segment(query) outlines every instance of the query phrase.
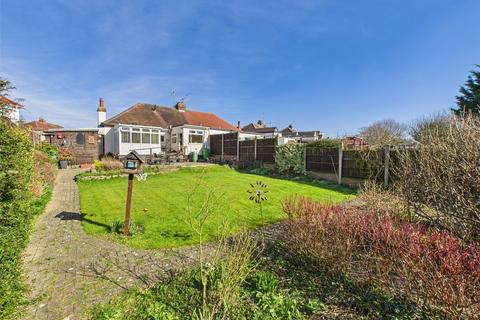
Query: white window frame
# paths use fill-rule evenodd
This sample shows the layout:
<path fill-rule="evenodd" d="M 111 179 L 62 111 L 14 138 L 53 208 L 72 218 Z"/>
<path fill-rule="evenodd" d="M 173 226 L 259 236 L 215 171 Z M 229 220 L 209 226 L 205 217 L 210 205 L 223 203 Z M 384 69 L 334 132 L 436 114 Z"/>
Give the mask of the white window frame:
<path fill-rule="evenodd" d="M 188 138 L 188 142 L 192 144 L 202 144 L 204 139 L 204 132 L 201 130 L 189 130 Z M 200 136 L 201 138 L 201 142 L 193 142 L 193 137 L 198 137 Z"/>

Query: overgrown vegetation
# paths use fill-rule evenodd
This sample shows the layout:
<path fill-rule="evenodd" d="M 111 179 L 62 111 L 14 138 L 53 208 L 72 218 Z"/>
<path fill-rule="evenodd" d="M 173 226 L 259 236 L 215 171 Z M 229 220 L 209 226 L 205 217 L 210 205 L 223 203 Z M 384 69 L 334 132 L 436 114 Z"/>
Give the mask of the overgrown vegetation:
<path fill-rule="evenodd" d="M 292 249 L 306 256 L 323 271 L 334 276 L 347 276 L 362 280 L 414 302 L 422 308 L 436 310 L 453 319 L 470 318 L 480 313 L 480 246 L 470 245 L 444 231 L 427 228 L 423 225 L 397 221 L 388 215 L 372 211 L 338 206 L 326 206 L 303 197 L 292 197 L 284 201 L 284 210 L 289 216 L 289 244 Z"/>
<path fill-rule="evenodd" d="M 118 159 L 110 156 L 106 156 L 99 160 L 94 160 L 94 166 L 96 170 L 96 171 L 100 172 L 109 171 L 116 171 L 120 172 L 123 167 L 123 166 L 122 162 Z"/>
<path fill-rule="evenodd" d="M 425 124 L 422 133 L 420 146 L 412 150 L 408 149 L 399 152 L 399 163 L 395 173 L 398 177 L 397 190 L 403 198 L 412 218 L 424 220 L 436 226 L 450 231 L 468 241 L 480 241 L 480 150 L 479 146 L 480 136 L 480 118 L 472 115 L 466 115 L 462 117 L 452 117 L 441 126 L 436 121 L 430 125 Z"/>
<path fill-rule="evenodd" d="M 0 319 L 7 319 L 14 318 L 18 313 L 17 307 L 24 302 L 24 293 L 25 289 L 21 277 L 21 254 L 28 241 L 28 235 L 33 217 L 42 211 L 50 196 L 50 188 L 55 176 L 55 166 L 46 154 L 39 152 L 35 152 L 29 137 L 29 132 L 17 126 L 4 117 L 7 107 L 0 104 L 0 130 L 0 271 Z M 0 78 L 0 95 L 12 88 L 8 81 Z"/>

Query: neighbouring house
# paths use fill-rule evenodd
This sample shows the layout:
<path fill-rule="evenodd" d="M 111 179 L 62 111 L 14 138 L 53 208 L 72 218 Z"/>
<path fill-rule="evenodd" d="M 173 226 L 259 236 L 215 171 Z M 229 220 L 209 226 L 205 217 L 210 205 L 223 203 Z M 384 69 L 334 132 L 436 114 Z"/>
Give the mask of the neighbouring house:
<path fill-rule="evenodd" d="M 201 153 L 205 148 L 209 149 L 209 136 L 213 134 L 219 134 L 239 131 L 239 129 L 212 113 L 189 110 L 183 100 L 179 101 L 174 107 L 168 107 L 145 103 L 138 103 L 107 120 L 104 100 L 100 99 L 97 116 L 100 138 L 100 153 L 123 156 L 134 150 L 141 155 L 149 155 L 170 152 L 178 152 L 188 156 L 191 152 Z"/>
<path fill-rule="evenodd" d="M 298 143 L 306 143 L 319 140 L 323 138 L 323 133 L 319 131 L 298 131 L 294 128 L 292 124 L 291 124 L 281 131 L 283 139 L 287 141 L 286 143 L 293 140 L 294 141 Z"/>
<path fill-rule="evenodd" d="M 0 102 L 8 107 L 8 114 L 6 114 L 7 118 L 8 118 L 14 123 L 18 125 L 20 121 L 20 109 L 24 108 L 20 104 L 16 102 L 15 102 L 4 96 L 0 96 Z"/>
<path fill-rule="evenodd" d="M 71 163 L 75 165 L 90 164 L 99 158 L 99 134 L 98 136 L 99 128 L 77 128 L 73 129 L 63 128 L 53 128 L 44 131 L 45 136 L 45 140 L 62 148 L 66 148 L 72 152 L 73 156 Z"/>
<path fill-rule="evenodd" d="M 363 139 L 357 136 L 346 136 L 342 138 L 343 149 L 348 150 L 360 150 L 368 148 L 368 143 Z"/>
<path fill-rule="evenodd" d="M 247 132 L 259 134 L 263 136 L 269 136 L 273 137 L 274 136 L 278 136 L 280 133 L 276 127 L 267 127 L 263 121 L 259 120 L 255 123 L 251 123 L 247 125 L 242 128 L 242 131 Z"/>
<path fill-rule="evenodd" d="M 57 129 L 62 128 L 62 126 L 55 124 L 47 122 L 45 119 L 40 117 L 38 120 L 36 120 L 23 124 L 24 127 L 32 129 L 31 130 L 31 134 L 32 142 L 35 144 L 45 141 L 46 137 L 46 131 L 52 129 Z"/>

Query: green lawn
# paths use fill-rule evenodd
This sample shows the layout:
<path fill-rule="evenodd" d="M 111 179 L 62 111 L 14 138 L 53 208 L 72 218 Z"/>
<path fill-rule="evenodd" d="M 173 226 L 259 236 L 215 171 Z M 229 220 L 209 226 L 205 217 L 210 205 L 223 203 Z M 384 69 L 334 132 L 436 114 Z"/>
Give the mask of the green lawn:
<path fill-rule="evenodd" d="M 174 247 L 196 243 L 196 237 L 187 221 L 192 220 L 187 214 L 187 196 L 195 186 L 198 186 L 191 202 L 196 209 L 200 206 L 209 190 L 213 190 L 215 195 L 221 198 L 215 204 L 216 211 L 206 223 L 205 230 L 208 239 L 213 239 L 224 221 L 228 221 L 233 233 L 240 227 L 255 228 L 261 225 L 261 219 L 256 204 L 248 199 L 249 195 L 246 191 L 251 188 L 250 183 L 260 180 L 268 185 L 270 191 L 268 200 L 263 205 L 266 224 L 287 218 L 282 209 L 281 200 L 286 197 L 295 193 L 311 197 L 317 200 L 327 202 L 338 202 L 355 197 L 350 190 L 341 188 L 335 188 L 323 183 L 298 182 L 243 173 L 227 167 L 218 166 L 206 168 L 185 168 L 178 171 L 149 176 L 147 180 L 140 182 L 135 179 L 132 206 L 132 221 L 144 227 L 144 232 L 136 234 L 126 241 L 130 246 L 141 248 L 151 248 Z M 123 221 L 125 208 L 127 185 L 127 178 L 114 178 L 109 180 L 79 181 L 81 212 L 85 215 L 82 224 L 88 234 L 103 235 L 109 234 L 113 221 Z"/>

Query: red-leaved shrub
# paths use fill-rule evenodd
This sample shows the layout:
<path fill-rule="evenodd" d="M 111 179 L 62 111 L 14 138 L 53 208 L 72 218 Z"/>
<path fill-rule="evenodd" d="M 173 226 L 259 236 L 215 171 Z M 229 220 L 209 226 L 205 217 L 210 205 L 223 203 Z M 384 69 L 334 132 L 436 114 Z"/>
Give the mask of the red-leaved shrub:
<path fill-rule="evenodd" d="M 307 198 L 296 196 L 283 200 L 283 208 L 289 217 L 289 245 L 294 249 L 311 258 L 317 266 L 329 272 L 347 274 L 365 279 L 387 290 L 406 295 L 418 303 L 439 310 L 450 318 L 457 319 L 464 317 L 472 318 L 479 317 L 480 311 L 480 246 L 472 244 L 468 245 L 458 238 L 444 231 L 426 228 L 420 224 L 399 222 L 387 215 L 382 216 L 364 209 L 338 206 L 325 206 Z"/>

